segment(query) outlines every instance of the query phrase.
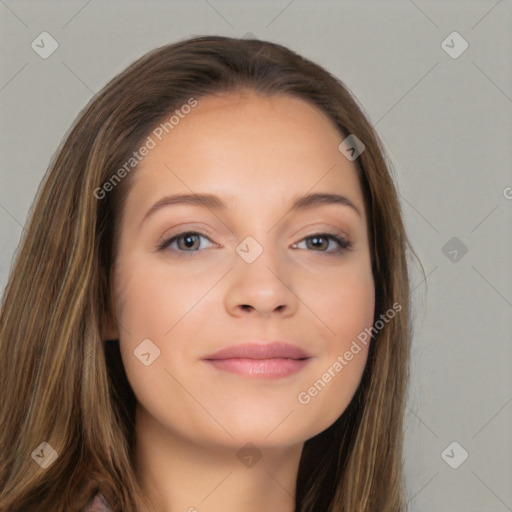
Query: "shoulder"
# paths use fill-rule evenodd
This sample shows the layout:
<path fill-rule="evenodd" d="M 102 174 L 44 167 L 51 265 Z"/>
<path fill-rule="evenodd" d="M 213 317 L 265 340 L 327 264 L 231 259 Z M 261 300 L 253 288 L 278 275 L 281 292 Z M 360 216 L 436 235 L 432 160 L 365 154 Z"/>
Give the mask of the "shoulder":
<path fill-rule="evenodd" d="M 111 508 L 104 496 L 98 490 L 94 495 L 84 510 L 84 512 L 112 512 Z"/>

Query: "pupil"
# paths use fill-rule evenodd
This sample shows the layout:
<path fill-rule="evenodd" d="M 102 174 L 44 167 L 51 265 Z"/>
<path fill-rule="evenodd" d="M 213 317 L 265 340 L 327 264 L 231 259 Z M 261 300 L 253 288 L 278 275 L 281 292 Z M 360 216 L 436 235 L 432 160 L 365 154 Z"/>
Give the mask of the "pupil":
<path fill-rule="evenodd" d="M 184 240 L 185 240 L 185 245 L 186 243 L 187 248 L 191 248 L 194 244 L 194 236 L 196 235 L 189 235 L 187 236 L 186 236 Z"/>
<path fill-rule="evenodd" d="M 318 244 L 322 245 L 321 240 L 323 239 L 320 237 L 315 237 L 311 239 L 314 246 L 318 248 L 319 246 Z"/>

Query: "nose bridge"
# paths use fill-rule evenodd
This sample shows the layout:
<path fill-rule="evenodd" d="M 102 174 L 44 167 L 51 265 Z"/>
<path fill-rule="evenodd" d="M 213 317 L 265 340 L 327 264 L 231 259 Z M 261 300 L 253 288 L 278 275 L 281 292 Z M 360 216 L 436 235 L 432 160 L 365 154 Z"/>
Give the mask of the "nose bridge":
<path fill-rule="evenodd" d="M 250 266 L 256 264 L 256 266 L 269 272 L 268 267 L 276 272 L 279 270 L 284 271 L 283 265 L 286 258 L 287 251 L 286 242 L 284 239 L 285 234 L 280 229 L 279 211 L 268 212 L 259 205 L 260 213 L 250 215 L 248 213 L 240 228 L 241 239 L 235 248 L 236 252 L 246 265 L 248 271 Z M 254 204 L 252 212 L 258 212 L 258 205 Z"/>
<path fill-rule="evenodd" d="M 249 202 L 243 206 L 248 209 L 241 212 L 241 220 L 238 232 L 242 237 L 235 249 L 239 257 L 248 265 L 253 265 L 256 261 L 260 267 L 267 265 L 271 268 L 277 268 L 282 243 L 279 238 L 279 219 L 280 211 L 270 210 L 262 205 L 265 203 L 261 200 Z"/>
<path fill-rule="evenodd" d="M 257 277 L 261 283 L 270 281 L 277 279 L 276 274 L 280 274 L 281 270 L 280 257 L 278 244 L 270 236 L 259 234 L 255 236 L 251 235 L 246 236 L 237 246 L 235 250 L 238 256 L 241 261 L 237 261 L 237 266 L 240 266 L 242 274 L 251 277 Z"/>
<path fill-rule="evenodd" d="M 259 264 L 261 265 L 262 260 L 267 261 L 269 260 L 269 256 L 272 257 L 272 251 L 275 250 L 270 247 L 270 237 L 261 235 L 261 233 L 255 236 L 248 235 L 237 245 L 235 250 L 239 257 L 248 265 L 253 265 L 253 263 L 259 260 Z"/>
<path fill-rule="evenodd" d="M 251 306 L 262 313 L 268 313 L 277 309 L 290 308 L 294 302 L 294 295 L 291 289 L 290 276 L 286 275 L 285 261 L 280 253 L 281 247 L 278 240 L 262 230 L 256 234 L 246 236 L 235 248 L 237 255 L 235 262 L 235 282 L 229 293 L 229 303 L 231 308 Z"/>

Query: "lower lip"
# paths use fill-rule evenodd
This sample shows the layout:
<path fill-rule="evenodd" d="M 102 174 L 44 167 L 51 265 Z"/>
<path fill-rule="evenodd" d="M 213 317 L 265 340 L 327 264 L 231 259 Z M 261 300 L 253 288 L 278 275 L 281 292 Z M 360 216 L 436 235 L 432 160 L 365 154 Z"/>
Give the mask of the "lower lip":
<path fill-rule="evenodd" d="M 254 377 L 267 378 L 279 378 L 288 376 L 297 373 L 308 364 L 309 359 L 300 359 L 302 360 L 281 358 L 265 359 L 232 358 L 228 359 L 219 359 L 215 360 L 211 359 L 205 360 L 220 370 L 232 373 Z"/>

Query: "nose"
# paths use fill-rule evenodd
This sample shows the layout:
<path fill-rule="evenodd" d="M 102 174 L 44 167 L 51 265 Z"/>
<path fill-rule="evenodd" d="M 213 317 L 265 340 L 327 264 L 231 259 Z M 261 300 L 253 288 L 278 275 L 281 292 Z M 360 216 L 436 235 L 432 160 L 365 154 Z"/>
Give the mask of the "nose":
<path fill-rule="evenodd" d="M 273 315 L 290 316 L 294 314 L 297 308 L 299 300 L 292 285 L 294 278 L 292 267 L 276 256 L 275 251 L 266 248 L 255 260 L 249 263 L 237 255 L 233 270 L 229 273 L 231 281 L 226 294 L 226 307 L 229 313 L 234 316 L 242 316 L 250 314 L 266 317 Z"/>

